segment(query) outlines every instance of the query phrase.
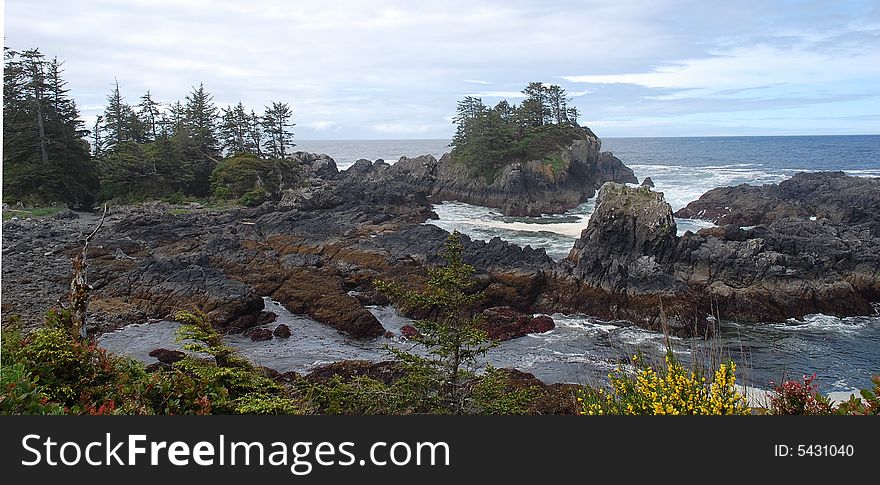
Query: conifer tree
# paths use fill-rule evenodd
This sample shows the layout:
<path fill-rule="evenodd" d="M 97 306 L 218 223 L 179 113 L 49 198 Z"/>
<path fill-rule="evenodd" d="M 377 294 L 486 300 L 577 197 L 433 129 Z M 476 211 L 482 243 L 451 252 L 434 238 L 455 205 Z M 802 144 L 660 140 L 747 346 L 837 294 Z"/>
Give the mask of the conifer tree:
<path fill-rule="evenodd" d="M 262 120 L 262 126 L 267 137 L 266 146 L 269 156 L 279 159 L 286 159 L 289 149 L 296 145 L 292 142 L 293 134 L 290 130 L 295 124 L 291 123 L 292 111 L 288 103 L 273 102 L 270 107 L 266 107 Z"/>

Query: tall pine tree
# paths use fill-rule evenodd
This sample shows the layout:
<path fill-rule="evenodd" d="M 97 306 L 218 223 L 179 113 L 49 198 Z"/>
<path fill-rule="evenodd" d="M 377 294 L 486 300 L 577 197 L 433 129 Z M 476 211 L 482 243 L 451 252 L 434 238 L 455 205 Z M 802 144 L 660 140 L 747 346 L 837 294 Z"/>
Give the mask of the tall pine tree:
<path fill-rule="evenodd" d="M 88 143 L 82 138 L 89 133 L 84 128 L 74 101 L 68 96 L 61 63 L 54 59 L 48 62 L 38 49 L 31 49 L 21 52 L 6 49 L 4 59 L 4 135 L 3 140 L 4 200 L 8 202 L 20 202 L 33 205 L 42 204 L 64 203 L 73 208 L 89 209 L 93 204 L 98 182 L 90 160 Z"/>
<path fill-rule="evenodd" d="M 273 102 L 271 106 L 266 108 L 262 120 L 262 126 L 268 139 L 267 138 L 266 146 L 269 156 L 279 159 L 286 159 L 290 149 L 296 145 L 292 142 L 293 134 L 290 130 L 295 124 L 291 122 L 293 113 L 288 103 Z"/>

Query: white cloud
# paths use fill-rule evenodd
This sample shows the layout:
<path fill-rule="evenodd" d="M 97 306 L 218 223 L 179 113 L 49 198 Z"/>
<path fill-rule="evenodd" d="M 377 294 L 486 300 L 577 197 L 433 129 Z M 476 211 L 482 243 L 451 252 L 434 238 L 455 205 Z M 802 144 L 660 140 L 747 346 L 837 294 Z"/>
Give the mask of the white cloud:
<path fill-rule="evenodd" d="M 299 126 L 328 137 L 361 138 L 379 135 L 447 138 L 455 128 L 444 119 L 467 90 L 489 100 L 524 98 L 518 90 L 534 79 L 560 83 L 585 115 L 601 120 L 636 111 L 645 119 L 665 115 L 670 105 L 698 98 L 731 100 L 743 95 L 718 92 L 775 84 L 783 87 L 758 90 L 753 95 L 772 99 L 802 91 L 801 99 L 870 92 L 880 77 L 876 13 L 810 3 L 795 9 L 777 1 L 745 0 L 739 3 L 693 2 L 683 6 L 679 0 L 555 0 L 547 3 L 518 0 L 462 0 L 406 2 L 399 0 L 254 0 L 244 3 L 233 0 L 134 0 L 125 3 L 112 0 L 6 0 L 5 5 L 5 42 L 16 50 L 38 45 L 45 54 L 65 60 L 65 78 L 85 116 L 99 113 L 116 77 L 125 97 L 132 104 L 149 88 L 156 100 L 167 103 L 180 100 L 201 80 L 219 105 L 241 102 L 260 113 L 272 100 L 291 103 Z M 852 105 L 853 115 L 867 114 L 868 105 Z M 638 135 L 638 119 L 631 129 Z"/>
<path fill-rule="evenodd" d="M 327 131 L 334 128 L 338 129 L 340 127 L 333 121 L 312 121 L 303 124 L 303 126 L 310 128 L 317 132 Z"/>
<path fill-rule="evenodd" d="M 651 88 L 702 90 L 739 89 L 777 84 L 805 84 L 832 83 L 845 80 L 877 78 L 880 74 L 880 51 L 872 50 L 850 56 L 835 56 L 798 49 L 786 49 L 760 45 L 720 53 L 715 56 L 677 61 L 645 72 L 620 74 L 584 75 L 563 76 L 565 80 L 572 82 L 598 84 L 633 84 Z"/>
<path fill-rule="evenodd" d="M 487 91 L 468 95 L 471 96 L 481 98 L 508 98 L 519 99 L 524 98 L 527 96 L 521 92 L 517 91 Z"/>

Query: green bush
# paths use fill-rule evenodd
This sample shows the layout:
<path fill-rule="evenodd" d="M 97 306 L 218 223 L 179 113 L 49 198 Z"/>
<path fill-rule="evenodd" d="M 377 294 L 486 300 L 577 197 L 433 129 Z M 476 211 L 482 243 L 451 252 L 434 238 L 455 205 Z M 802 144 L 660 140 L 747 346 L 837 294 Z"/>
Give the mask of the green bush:
<path fill-rule="evenodd" d="M 839 404 L 836 410 L 837 414 L 848 415 L 880 415 L 880 375 L 872 376 L 872 382 L 874 386 L 873 390 L 863 388 L 860 392 L 861 399 L 854 395 L 848 400 Z"/>
<path fill-rule="evenodd" d="M 3 392 L 0 396 L 0 414 L 11 415 L 52 415 L 63 414 L 63 408 L 58 404 L 50 401 L 48 396 L 39 384 L 39 377 L 35 376 L 21 363 L 0 366 L 0 388 Z"/>
<path fill-rule="evenodd" d="M 296 162 L 290 160 L 264 159 L 252 154 L 241 153 L 223 160 L 214 168 L 211 177 L 211 186 L 212 192 L 216 197 L 224 199 L 237 199 L 245 205 L 258 205 L 267 200 L 280 198 L 280 191 L 284 186 L 294 184 L 298 179 Z"/>
<path fill-rule="evenodd" d="M 472 391 L 474 412 L 480 414 L 520 415 L 528 413 L 531 404 L 537 395 L 536 389 L 530 387 L 518 388 L 511 388 L 506 375 L 501 371 L 489 365 L 484 373 L 475 380 L 475 384 Z"/>
<path fill-rule="evenodd" d="M 4 328 L 2 348 L 3 361 L 0 411 L 9 414 L 53 414 L 63 412 L 73 414 L 185 414 L 302 413 L 309 407 L 288 396 L 282 386 L 266 376 L 223 344 L 219 335 L 204 319 L 192 314 L 182 314 L 182 337 L 197 339 L 184 347 L 210 354 L 211 358 L 203 359 L 188 357 L 167 368 L 148 373 L 142 364 L 131 359 L 118 357 L 90 343 L 70 335 L 70 316 L 65 312 L 49 312 L 46 325 L 25 336 L 16 328 Z"/>

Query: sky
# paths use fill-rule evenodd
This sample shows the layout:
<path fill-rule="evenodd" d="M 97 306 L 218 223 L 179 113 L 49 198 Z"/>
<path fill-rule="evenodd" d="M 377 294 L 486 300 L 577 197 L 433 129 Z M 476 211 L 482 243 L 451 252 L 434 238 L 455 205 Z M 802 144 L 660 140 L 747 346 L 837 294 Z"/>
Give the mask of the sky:
<path fill-rule="evenodd" d="M 167 103 L 182 99 L 201 81 L 220 107 L 241 102 L 259 112 L 272 101 L 289 102 L 294 111 L 295 137 L 301 139 L 406 139 L 449 138 L 455 129 L 451 122 L 457 100 L 468 95 L 481 97 L 486 104 L 521 100 L 520 91 L 530 80 L 562 85 L 582 114 L 580 121 L 602 137 L 827 134 L 880 134 L 880 1 L 684 1 L 668 0 L 500 1 L 168 0 L 6 0 L 4 7 L 4 44 L 12 49 L 40 48 L 45 55 L 64 61 L 65 77 L 86 122 L 91 125 L 102 110 L 115 79 L 128 103 L 134 104 L 149 89 L 155 99 Z"/>

